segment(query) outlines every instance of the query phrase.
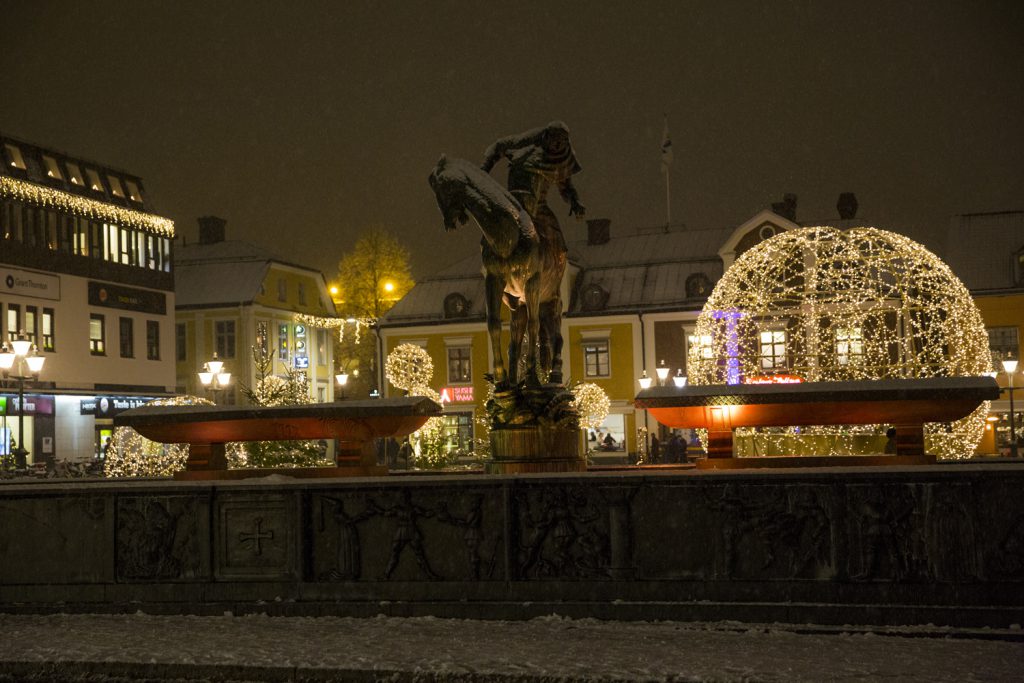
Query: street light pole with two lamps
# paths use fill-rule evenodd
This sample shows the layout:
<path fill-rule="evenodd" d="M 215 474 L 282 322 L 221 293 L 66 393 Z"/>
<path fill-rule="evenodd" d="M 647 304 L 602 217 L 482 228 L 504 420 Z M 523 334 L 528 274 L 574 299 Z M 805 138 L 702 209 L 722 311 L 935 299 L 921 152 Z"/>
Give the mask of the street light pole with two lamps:
<path fill-rule="evenodd" d="M 38 354 L 38 350 L 22 330 L 18 336 L 10 341 L 10 346 L 5 341 L 0 352 L 0 369 L 5 380 L 10 378 L 18 381 L 19 392 L 18 405 L 18 437 L 17 446 L 13 452 L 16 469 L 21 470 L 27 468 L 27 457 L 29 452 L 24 446 L 24 389 L 26 380 L 37 379 L 46 359 Z M 16 373 L 11 372 L 17 366 Z"/>
<path fill-rule="evenodd" d="M 204 370 L 198 373 L 199 380 L 202 386 L 213 394 L 214 398 L 214 404 L 218 403 L 218 396 L 220 392 L 225 390 L 230 383 L 231 373 L 224 371 L 224 363 L 218 359 L 217 354 L 214 353 L 213 359 L 204 363 Z"/>

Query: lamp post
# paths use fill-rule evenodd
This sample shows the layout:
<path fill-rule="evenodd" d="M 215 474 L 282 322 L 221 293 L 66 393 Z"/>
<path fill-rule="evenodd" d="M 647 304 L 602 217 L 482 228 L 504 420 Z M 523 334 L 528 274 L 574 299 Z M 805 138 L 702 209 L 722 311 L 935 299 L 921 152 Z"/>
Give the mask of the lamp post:
<path fill-rule="evenodd" d="M 687 381 L 687 377 L 682 374 L 682 369 L 677 369 L 677 375 L 673 376 L 673 380 L 674 386 L 678 388 L 682 388 L 686 386 Z"/>
<path fill-rule="evenodd" d="M 28 451 L 24 445 L 24 386 L 26 380 L 37 378 L 45 362 L 45 358 L 39 355 L 35 346 L 29 339 L 23 330 L 16 338 L 11 340 L 10 345 L 4 343 L 0 352 L 0 368 L 5 379 L 12 378 L 18 380 L 19 386 L 18 413 L 18 445 L 14 452 L 16 469 L 26 469 Z M 16 374 L 12 374 L 11 370 L 17 366 Z"/>
<path fill-rule="evenodd" d="M 664 386 L 665 382 L 668 377 L 670 370 L 665 364 L 664 360 L 661 360 L 658 367 L 656 369 L 656 374 L 658 378 L 658 386 Z"/>
<path fill-rule="evenodd" d="M 1010 422 L 1010 456 L 1014 458 L 1018 458 L 1018 447 L 1015 428 L 1014 399 L 1014 393 L 1015 389 L 1013 379 L 1018 365 L 1018 361 L 1010 356 L 1001 361 L 1003 369 L 1008 374 L 1009 385 L 1005 389 L 1009 394 Z"/>
<path fill-rule="evenodd" d="M 213 359 L 204 363 L 204 370 L 198 373 L 200 382 L 205 389 L 213 394 L 214 398 L 214 404 L 218 403 L 218 394 L 222 391 L 229 385 L 231 377 L 231 373 L 224 371 L 224 363 L 218 360 L 217 354 L 214 353 Z"/>
<path fill-rule="evenodd" d="M 341 400 L 345 400 L 345 389 L 349 376 L 348 372 L 341 372 L 335 375 L 336 381 L 340 388 L 341 394 Z"/>

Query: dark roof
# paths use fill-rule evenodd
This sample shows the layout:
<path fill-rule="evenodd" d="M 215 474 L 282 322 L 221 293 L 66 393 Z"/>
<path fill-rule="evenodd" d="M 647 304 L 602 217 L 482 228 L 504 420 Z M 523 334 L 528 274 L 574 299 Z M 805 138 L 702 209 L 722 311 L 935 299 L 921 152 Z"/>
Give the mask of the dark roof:
<path fill-rule="evenodd" d="M 1024 210 L 956 215 L 951 219 L 946 239 L 944 260 L 970 291 L 1002 290 L 1024 287 L 1024 274 L 1019 260 L 1024 250 Z"/>

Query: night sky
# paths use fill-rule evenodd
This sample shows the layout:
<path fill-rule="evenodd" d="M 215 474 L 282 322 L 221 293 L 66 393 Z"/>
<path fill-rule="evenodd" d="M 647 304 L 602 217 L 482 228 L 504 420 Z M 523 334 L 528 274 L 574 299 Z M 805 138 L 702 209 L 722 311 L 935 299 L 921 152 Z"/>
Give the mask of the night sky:
<path fill-rule="evenodd" d="M 575 180 L 589 217 L 611 217 L 613 235 L 665 222 L 665 187 L 659 164 L 663 117 L 667 113 L 675 154 L 672 170 L 672 218 L 692 228 L 734 227 L 787 192 L 799 194 L 798 219 L 834 218 L 837 193 L 856 192 L 864 222 L 905 233 L 934 247 L 955 213 L 1024 209 L 1024 3 L 1016 2 L 636 2 L 406 2 L 312 1 L 34 2 L 0 0 L 0 132 L 140 174 L 156 211 L 175 220 L 180 234 L 195 240 L 197 215 L 216 214 L 228 220 L 228 238 L 249 240 L 333 277 L 338 259 L 368 226 L 384 225 L 412 250 L 414 275 L 421 277 L 475 251 L 479 235 L 470 225 L 457 235 L 445 235 L 426 178 L 441 153 L 478 160 L 494 139 L 560 119 L 568 123 L 583 171 Z M 552 203 L 570 240 L 585 234 L 557 197 Z"/>

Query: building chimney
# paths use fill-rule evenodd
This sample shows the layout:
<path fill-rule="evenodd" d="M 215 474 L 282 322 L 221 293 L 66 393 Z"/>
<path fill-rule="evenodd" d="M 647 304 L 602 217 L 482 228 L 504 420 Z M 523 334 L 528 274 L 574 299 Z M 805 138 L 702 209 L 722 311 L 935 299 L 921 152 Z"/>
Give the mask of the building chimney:
<path fill-rule="evenodd" d="M 204 216 L 198 218 L 199 228 L 199 244 L 203 245 L 219 243 L 225 241 L 225 232 L 226 220 L 215 216 Z"/>
<path fill-rule="evenodd" d="M 786 193 L 783 197 L 783 201 L 772 203 L 771 207 L 773 212 L 791 221 L 796 221 L 797 195 L 793 193 Z"/>
<path fill-rule="evenodd" d="M 837 203 L 837 208 L 840 219 L 847 220 L 855 218 L 858 208 L 858 203 L 855 194 L 851 192 L 844 192 L 839 195 Z"/>
<path fill-rule="evenodd" d="M 607 243 L 610 239 L 610 227 L 611 219 L 591 219 L 587 220 L 587 228 L 588 232 L 587 245 L 599 245 Z"/>

